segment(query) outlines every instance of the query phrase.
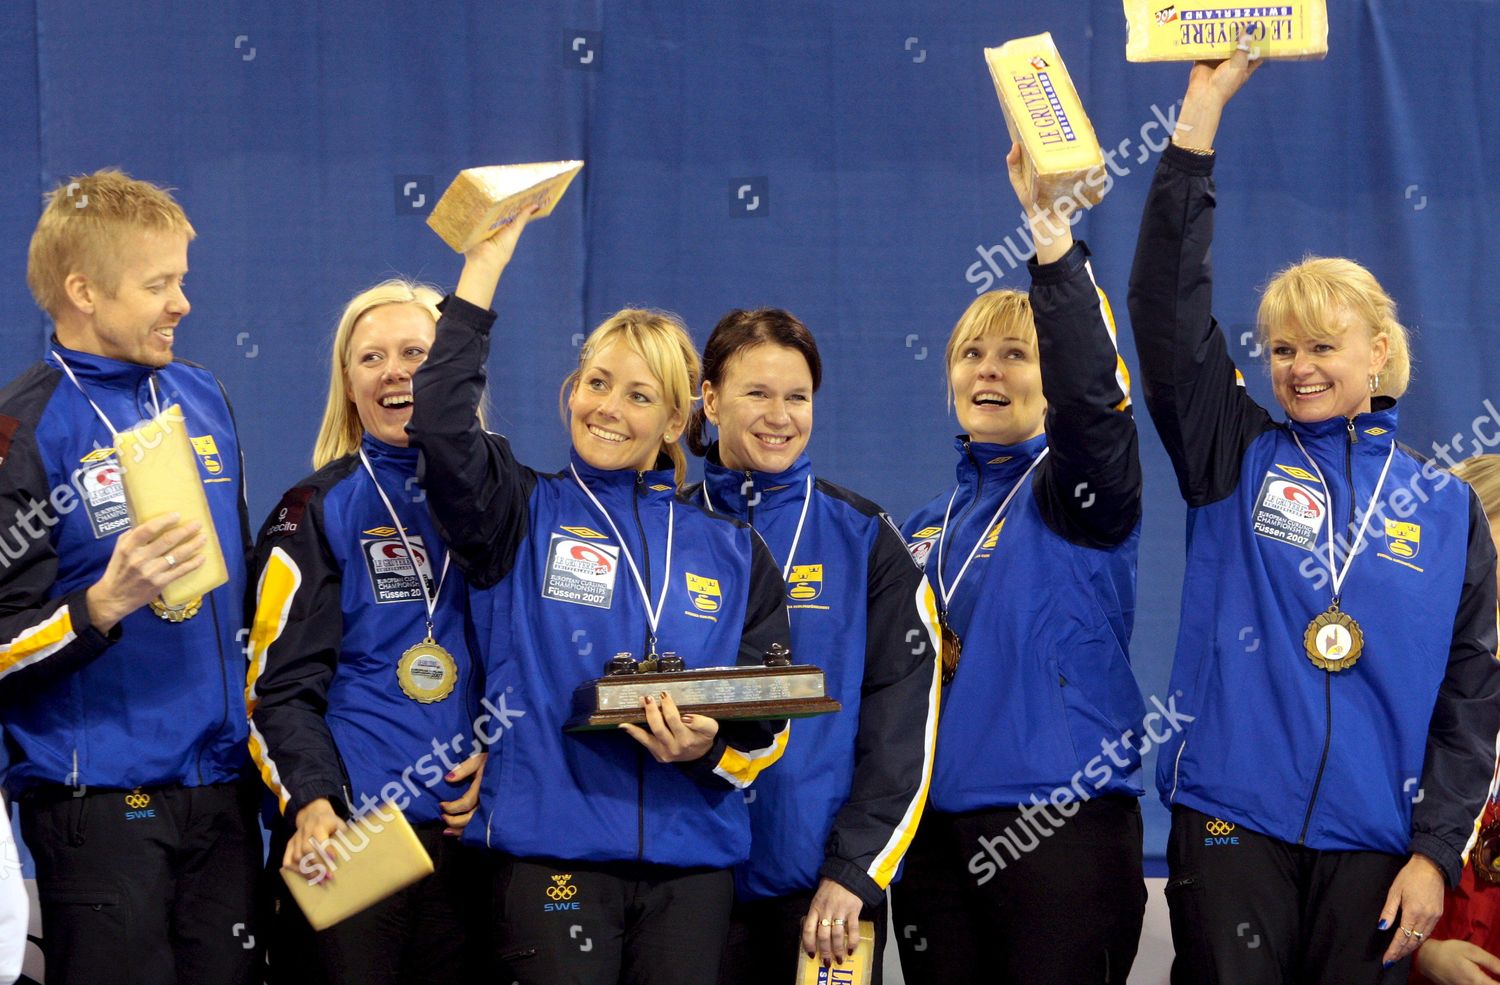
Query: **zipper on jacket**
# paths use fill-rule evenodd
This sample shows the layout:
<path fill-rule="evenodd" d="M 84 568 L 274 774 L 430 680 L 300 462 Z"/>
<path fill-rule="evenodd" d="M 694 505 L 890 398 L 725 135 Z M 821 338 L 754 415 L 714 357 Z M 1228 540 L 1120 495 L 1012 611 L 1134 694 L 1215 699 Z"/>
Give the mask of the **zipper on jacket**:
<path fill-rule="evenodd" d="M 644 581 L 648 597 L 642 600 L 649 611 L 650 603 L 649 593 L 652 583 L 648 542 L 639 511 L 639 503 L 645 484 L 645 472 L 638 472 L 632 502 L 634 516 L 641 543 L 644 573 Z M 638 860 L 644 860 L 645 826 L 645 772 L 644 749 L 637 748 L 638 811 Z M 648 621 L 642 659 L 650 657 L 654 648 L 652 644 L 652 630 Z"/>
<path fill-rule="evenodd" d="M 747 469 L 744 473 L 745 479 L 742 485 L 742 494 L 745 495 L 746 503 L 746 521 L 750 526 L 754 526 L 753 518 L 755 498 L 744 490 L 754 490 L 754 477 L 752 472 Z"/>
<path fill-rule="evenodd" d="M 230 690 L 224 650 L 224 642 L 217 611 L 216 600 L 211 592 L 208 597 L 218 651 L 224 700 L 223 704 L 225 716 L 221 723 L 221 731 L 229 727 L 230 703 Z M 196 765 L 199 785 L 204 785 L 202 762 L 202 749 L 199 748 Z"/>
<path fill-rule="evenodd" d="M 647 597 L 642 599 L 643 605 L 647 608 L 648 620 L 642 655 L 642 660 L 652 656 L 652 629 L 649 622 L 650 596 L 652 581 L 650 562 L 649 547 L 639 511 L 639 502 L 645 486 L 645 472 L 638 472 L 632 499 L 633 514 L 640 539 L 643 562 L 644 582 Z"/>
<path fill-rule="evenodd" d="M 1332 708 L 1331 693 L 1332 673 L 1325 670 L 1325 740 L 1312 792 L 1298 839 L 1298 844 L 1304 844 L 1325 771 L 1332 737 Z M 1345 475 L 1348 486 L 1349 501 L 1347 530 L 1353 532 L 1355 525 L 1354 507 L 1355 489 L 1352 471 L 1352 445 L 1358 441 L 1353 418 L 1347 420 L 1348 443 L 1346 447 Z M 1339 595 L 1334 595 L 1333 604 L 1340 602 Z M 1349 543 L 1348 550 L 1352 552 L 1356 545 Z M 1332 490 L 1328 490 L 1331 508 Z M 1329 556 L 1334 556 L 1332 543 Z"/>
<path fill-rule="evenodd" d="M 978 504 L 983 490 L 984 474 L 972 452 L 971 442 L 966 439 L 964 443 L 964 450 L 976 472 L 976 487 L 974 495 L 970 502 L 961 512 L 957 520 L 953 521 L 950 528 L 940 535 L 951 543 L 953 532 L 961 528 L 963 523 Z M 980 534 L 981 539 L 986 535 L 987 531 L 982 530 Z M 939 571 L 939 579 L 945 577 L 945 573 Z"/>

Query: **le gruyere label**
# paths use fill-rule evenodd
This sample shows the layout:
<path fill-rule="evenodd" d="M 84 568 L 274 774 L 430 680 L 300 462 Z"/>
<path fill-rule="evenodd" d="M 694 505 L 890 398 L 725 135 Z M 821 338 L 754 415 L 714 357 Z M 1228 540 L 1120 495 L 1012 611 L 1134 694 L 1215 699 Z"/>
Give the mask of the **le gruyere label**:
<path fill-rule="evenodd" d="M 1083 193 L 1085 204 L 1092 204 L 1098 197 L 1082 182 L 1091 170 L 1104 168 L 1103 154 L 1094 131 L 1050 33 L 1016 39 L 998 47 L 985 49 L 985 57 L 1013 140 L 1022 147 L 1024 174 L 1034 192 L 1041 187 L 1047 196 L 1069 188 Z"/>
<path fill-rule="evenodd" d="M 1275 59 L 1320 59 L 1326 55 L 1328 29 L 1326 0 L 1310 0 L 1264 5 L 1238 5 L 1188 0 L 1172 4 L 1161 0 L 1123 0 L 1128 25 L 1127 60 L 1134 62 L 1210 60 L 1228 58 L 1235 50 L 1242 30 L 1249 32 L 1253 57 Z"/>

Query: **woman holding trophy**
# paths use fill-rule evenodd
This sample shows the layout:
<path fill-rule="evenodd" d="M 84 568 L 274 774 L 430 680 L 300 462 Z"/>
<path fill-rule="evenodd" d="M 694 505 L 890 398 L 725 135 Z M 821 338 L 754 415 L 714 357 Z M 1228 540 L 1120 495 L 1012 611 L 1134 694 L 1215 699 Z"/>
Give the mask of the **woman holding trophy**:
<path fill-rule="evenodd" d="M 1211 311 L 1215 137 L 1224 107 L 1257 67 L 1245 38 L 1231 59 L 1194 65 L 1172 144 L 1163 154 L 1148 196 L 1131 282 L 1130 307 L 1149 409 L 1173 462 L 1189 512 L 1185 590 L 1172 686 L 1191 722 L 1160 751 L 1157 787 L 1173 813 L 1167 892 L 1175 947 L 1174 982 L 1405 981 L 1403 961 L 1431 932 L 1442 910 L 1444 883 L 1455 884 L 1490 782 L 1500 719 L 1500 666 L 1496 662 L 1496 555 L 1484 513 L 1473 491 L 1397 444 L 1399 398 L 1411 375 L 1407 339 L 1390 297 L 1366 269 L 1347 259 L 1309 258 L 1276 274 L 1263 293 L 1257 320 L 1275 396 L 1288 421 L 1278 422 L 1246 392 Z"/>
<path fill-rule="evenodd" d="M 698 983 L 720 963 L 733 893 L 730 868 L 745 859 L 750 845 L 745 789 L 784 750 L 790 726 L 783 721 L 725 721 L 680 713 L 669 695 L 642 697 L 641 722 L 603 731 L 564 733 L 575 688 L 598 675 L 605 658 L 663 662 L 674 654 L 689 667 L 762 664 L 764 656 L 790 642 L 780 571 L 754 530 L 676 497 L 686 461 L 677 442 L 687 422 L 698 374 L 698 358 L 680 322 L 661 313 L 626 308 L 603 322 L 588 338 L 561 392 L 573 446 L 567 466 L 555 474 L 539 473 L 516 463 L 505 438 L 481 430 L 474 415 L 484 387 L 494 291 L 529 215 L 525 213 L 467 252 L 457 289 L 444 303 L 432 355 L 416 375 L 411 441 L 423 454 L 429 502 L 461 572 L 475 585 L 470 604 L 486 671 L 486 694 L 513 710 L 485 768 L 479 814 L 464 836 L 495 851 L 494 902 L 496 954 L 522 984 Z"/>

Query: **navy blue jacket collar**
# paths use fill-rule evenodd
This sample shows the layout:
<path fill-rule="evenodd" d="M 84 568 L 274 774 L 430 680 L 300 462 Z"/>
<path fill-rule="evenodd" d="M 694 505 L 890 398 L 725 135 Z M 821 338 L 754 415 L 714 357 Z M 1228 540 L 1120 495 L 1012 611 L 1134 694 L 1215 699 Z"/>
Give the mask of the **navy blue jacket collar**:
<path fill-rule="evenodd" d="M 398 447 L 385 442 L 365 431 L 361 443 L 361 447 L 373 465 L 391 463 L 409 471 L 414 469 L 419 453 L 415 447 Z"/>
<path fill-rule="evenodd" d="M 671 497 L 676 491 L 674 471 L 669 460 L 663 456 L 658 457 L 656 468 L 640 472 L 630 469 L 601 469 L 588 464 L 575 450 L 570 448 L 570 464 L 581 480 L 598 496 L 631 492 L 639 482 L 641 495 L 647 498 Z"/>
<path fill-rule="evenodd" d="M 810 458 L 803 452 L 788 469 L 775 473 L 729 469 L 721 463 L 718 443 L 714 442 L 705 457 L 704 472 L 704 487 L 714 510 L 740 518 L 746 517 L 752 501 L 758 511 L 772 510 L 789 503 L 800 505 L 811 469 Z"/>
<path fill-rule="evenodd" d="M 67 348 L 61 344 L 55 335 L 51 337 L 51 348 L 61 356 L 82 384 L 132 391 L 144 384 L 146 378 L 156 371 L 154 367 L 120 360 Z M 55 364 L 55 357 L 49 357 L 48 361 Z"/>
<path fill-rule="evenodd" d="M 1353 435 L 1352 450 L 1357 454 L 1386 456 L 1396 438 L 1398 426 L 1398 411 L 1396 401 L 1388 397 L 1376 397 L 1371 412 L 1357 415 L 1351 419 L 1340 416 L 1316 422 L 1289 421 L 1286 427 L 1299 437 L 1311 455 L 1340 453 L 1350 444 Z"/>
<path fill-rule="evenodd" d="M 967 435 L 958 435 L 954 442 L 960 456 L 957 467 L 957 480 L 960 485 L 972 485 L 982 477 L 986 480 L 998 479 L 1004 481 L 1014 480 L 1031 465 L 1034 460 L 1047 446 L 1047 439 L 1045 433 L 1015 444 L 1001 444 L 970 441 Z"/>

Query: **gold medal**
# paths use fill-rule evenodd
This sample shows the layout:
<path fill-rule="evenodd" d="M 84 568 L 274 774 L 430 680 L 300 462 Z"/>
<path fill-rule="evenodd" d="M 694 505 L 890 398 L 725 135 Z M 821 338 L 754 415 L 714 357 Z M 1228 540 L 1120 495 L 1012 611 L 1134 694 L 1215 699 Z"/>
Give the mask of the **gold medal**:
<path fill-rule="evenodd" d="M 201 596 L 192 599 L 180 606 L 169 606 L 162 597 L 158 596 L 150 601 L 149 605 L 152 612 L 162 619 L 174 623 L 180 623 L 192 618 L 199 612 L 202 602 Z"/>
<path fill-rule="evenodd" d="M 945 615 L 940 615 L 939 622 L 941 641 L 942 682 L 945 686 L 953 680 L 961 654 L 962 648 L 961 640 L 950 625 Z"/>
<path fill-rule="evenodd" d="M 1363 644 L 1363 635 L 1357 621 L 1334 605 L 1310 621 L 1304 636 L 1304 645 L 1308 658 L 1318 667 L 1330 672 L 1342 671 L 1356 663 L 1362 654 Z"/>
<path fill-rule="evenodd" d="M 397 678 L 403 692 L 409 697 L 421 703 L 433 703 L 443 700 L 451 694 L 456 686 L 458 675 L 457 665 L 452 655 L 430 636 L 404 652 L 397 665 Z"/>

